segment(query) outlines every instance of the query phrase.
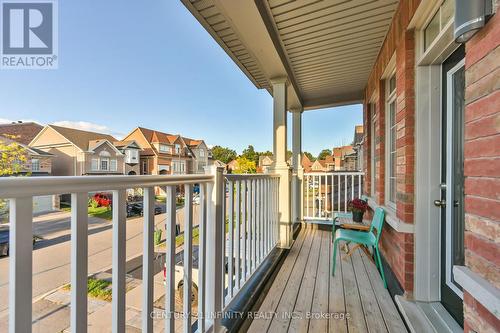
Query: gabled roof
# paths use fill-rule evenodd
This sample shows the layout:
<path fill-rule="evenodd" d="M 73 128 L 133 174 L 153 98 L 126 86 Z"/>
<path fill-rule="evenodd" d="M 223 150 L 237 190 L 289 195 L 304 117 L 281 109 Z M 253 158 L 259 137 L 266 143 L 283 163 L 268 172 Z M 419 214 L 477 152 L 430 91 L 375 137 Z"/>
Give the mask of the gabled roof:
<path fill-rule="evenodd" d="M 112 142 L 119 141 L 111 135 L 99 133 L 70 128 L 52 125 L 47 125 L 56 131 L 83 151 L 87 151 L 93 143 L 90 143 L 100 140 L 105 140 L 109 141 L 112 146 Z"/>
<path fill-rule="evenodd" d="M 121 141 L 117 141 L 113 142 L 114 146 L 118 148 L 127 148 L 133 146 L 134 148 L 141 149 L 140 147 L 135 140 L 127 140 L 123 141 L 123 140 Z"/>
<path fill-rule="evenodd" d="M 28 145 L 31 141 L 43 128 L 43 126 L 33 122 L 20 122 L 22 123 L 0 124 L 0 135 L 11 138 L 15 141 L 24 145 Z"/>
<path fill-rule="evenodd" d="M 52 154 L 44 151 L 33 147 L 30 147 L 11 138 L 4 136 L 0 136 L 0 142 L 2 142 L 5 144 L 10 144 L 14 142 L 18 144 L 19 146 L 23 147 L 23 149 L 31 155 L 34 156 L 46 157 L 50 157 L 55 156 Z"/>

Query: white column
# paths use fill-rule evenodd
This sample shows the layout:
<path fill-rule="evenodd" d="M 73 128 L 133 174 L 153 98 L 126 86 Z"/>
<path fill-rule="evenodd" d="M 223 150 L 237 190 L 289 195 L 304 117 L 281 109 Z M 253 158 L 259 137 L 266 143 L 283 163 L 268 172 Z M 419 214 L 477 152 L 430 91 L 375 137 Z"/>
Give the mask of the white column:
<path fill-rule="evenodd" d="M 302 186 L 303 170 L 301 165 L 302 147 L 302 109 L 291 109 L 292 115 L 292 164 L 293 168 L 292 179 L 292 223 L 298 223 L 302 221 Z"/>
<path fill-rule="evenodd" d="M 270 80 L 273 86 L 273 151 L 274 157 L 273 172 L 280 174 L 279 189 L 279 229 L 280 247 L 285 248 L 290 248 L 292 243 L 292 226 L 290 212 L 290 183 L 291 177 L 290 168 L 286 162 L 287 140 L 287 82 L 286 77 L 274 80 Z"/>
<path fill-rule="evenodd" d="M 212 165 L 205 168 L 205 172 L 214 175 L 214 181 L 207 184 L 207 208 L 206 241 L 206 253 L 211 254 L 206 257 L 206 312 L 209 317 L 207 320 L 209 324 L 212 324 L 212 332 L 220 332 L 221 319 L 218 315 L 222 312 L 223 306 L 224 278 L 223 272 L 224 262 L 224 235 L 225 237 L 223 203 L 225 196 L 223 168 Z"/>

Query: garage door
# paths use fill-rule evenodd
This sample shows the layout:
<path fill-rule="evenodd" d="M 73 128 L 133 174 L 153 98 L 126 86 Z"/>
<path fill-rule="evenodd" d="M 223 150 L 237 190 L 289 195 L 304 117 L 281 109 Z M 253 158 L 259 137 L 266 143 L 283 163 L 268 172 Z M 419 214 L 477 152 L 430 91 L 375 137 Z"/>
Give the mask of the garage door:
<path fill-rule="evenodd" d="M 47 196 L 37 196 L 33 198 L 33 213 L 37 213 L 51 211 L 53 210 L 53 197 L 54 196 L 51 195 Z"/>

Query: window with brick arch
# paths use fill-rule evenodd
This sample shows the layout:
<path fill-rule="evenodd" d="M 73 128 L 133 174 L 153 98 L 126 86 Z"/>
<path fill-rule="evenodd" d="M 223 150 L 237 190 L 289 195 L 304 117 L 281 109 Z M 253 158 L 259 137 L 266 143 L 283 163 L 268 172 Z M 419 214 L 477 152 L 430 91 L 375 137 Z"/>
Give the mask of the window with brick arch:
<path fill-rule="evenodd" d="M 396 186 L 397 182 L 396 177 L 396 165 L 397 161 L 396 144 L 396 77 L 394 72 L 386 81 L 386 146 L 386 190 L 385 188 L 386 205 L 394 209 L 396 205 Z"/>

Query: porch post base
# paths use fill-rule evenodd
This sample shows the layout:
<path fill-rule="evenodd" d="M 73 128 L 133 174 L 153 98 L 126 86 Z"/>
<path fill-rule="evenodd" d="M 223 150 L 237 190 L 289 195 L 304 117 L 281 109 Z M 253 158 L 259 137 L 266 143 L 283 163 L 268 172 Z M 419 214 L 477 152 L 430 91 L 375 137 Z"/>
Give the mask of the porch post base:
<path fill-rule="evenodd" d="M 279 215 L 279 241 L 278 248 L 290 249 L 293 243 L 293 223 L 291 219 L 291 170 L 287 163 L 281 164 L 277 164 L 273 167 L 272 172 L 280 175 L 279 188 L 279 201 L 278 205 Z"/>

